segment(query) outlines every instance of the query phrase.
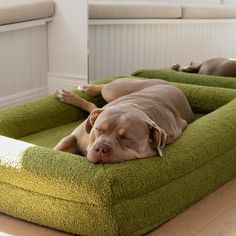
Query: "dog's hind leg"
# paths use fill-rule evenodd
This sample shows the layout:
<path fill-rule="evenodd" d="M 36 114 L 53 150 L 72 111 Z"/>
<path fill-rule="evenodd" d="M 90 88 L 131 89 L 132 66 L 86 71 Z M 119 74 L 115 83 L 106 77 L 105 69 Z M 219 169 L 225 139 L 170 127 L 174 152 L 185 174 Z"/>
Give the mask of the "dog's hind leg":
<path fill-rule="evenodd" d="M 152 86 L 158 85 L 169 84 L 169 82 L 157 79 L 144 79 L 126 78 L 122 78 L 114 80 L 110 83 L 105 84 L 102 88 L 102 95 L 104 99 L 108 102 L 114 101 L 115 100 L 123 96 L 131 94 L 139 91 L 145 88 Z"/>
<path fill-rule="evenodd" d="M 108 101 L 108 103 L 120 97 L 120 94 L 119 96 L 115 95 L 117 94 L 117 90 L 121 89 L 119 88 L 110 88 L 110 84 L 114 83 L 114 80 L 113 82 L 106 84 L 94 85 L 96 84 L 89 84 L 81 86 L 78 88 L 79 90 L 84 92 L 85 94 L 93 97 L 96 96 L 102 95 L 102 96 L 107 103 Z M 123 84 L 122 86 L 124 86 Z"/>
<path fill-rule="evenodd" d="M 175 64 L 172 66 L 171 67 L 172 70 L 184 72 L 191 73 L 198 73 L 202 65 L 203 64 L 194 63 L 196 62 L 191 62 L 189 66 L 182 66 L 179 64 Z"/>
<path fill-rule="evenodd" d="M 94 97 L 94 96 L 98 96 L 101 95 L 102 87 L 103 89 L 103 84 L 99 85 L 91 84 L 87 84 L 85 85 L 79 86 L 78 88 L 79 90 L 84 92 L 86 95 Z"/>
<path fill-rule="evenodd" d="M 200 64 L 193 62 L 191 62 L 189 66 L 185 66 L 179 69 L 179 71 L 190 73 L 198 73 L 202 65 L 202 63 Z"/>

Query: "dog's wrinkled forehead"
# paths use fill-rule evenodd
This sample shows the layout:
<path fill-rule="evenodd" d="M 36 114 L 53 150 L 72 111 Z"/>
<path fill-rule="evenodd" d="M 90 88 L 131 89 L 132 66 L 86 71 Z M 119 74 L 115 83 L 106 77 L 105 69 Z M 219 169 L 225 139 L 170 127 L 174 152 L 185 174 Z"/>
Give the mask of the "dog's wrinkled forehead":
<path fill-rule="evenodd" d="M 97 127 L 99 126 L 100 128 L 107 129 L 109 128 L 110 129 L 114 126 L 119 122 L 119 118 L 120 114 L 117 112 L 113 111 L 113 112 L 109 110 L 105 110 L 101 112 L 96 120 L 95 125 L 95 127 Z"/>
<path fill-rule="evenodd" d="M 125 110 L 107 109 L 109 110 L 104 110 L 98 117 L 95 124 L 95 128 L 104 131 L 117 131 L 121 136 L 125 134 L 123 133 L 129 131 L 134 132 L 138 135 L 139 132 L 142 132 L 142 128 L 146 127 L 147 126 L 145 122 L 141 119 L 140 118 L 139 113 L 138 115 L 134 109 L 134 111 L 130 110 Z"/>

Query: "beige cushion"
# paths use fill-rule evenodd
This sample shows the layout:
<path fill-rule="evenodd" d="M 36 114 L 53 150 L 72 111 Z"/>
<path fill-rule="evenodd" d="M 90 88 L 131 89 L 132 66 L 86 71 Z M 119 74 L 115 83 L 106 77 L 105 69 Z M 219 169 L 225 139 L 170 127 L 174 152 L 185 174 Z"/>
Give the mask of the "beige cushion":
<path fill-rule="evenodd" d="M 182 18 L 185 19 L 232 19 L 236 18 L 236 6 L 228 6 L 230 5 L 224 6 L 218 6 L 214 5 L 208 6 L 199 6 L 195 5 L 195 6 L 190 5 L 188 6 L 182 6 L 183 11 L 182 14 Z"/>
<path fill-rule="evenodd" d="M 14 23 L 27 21 L 45 18 L 50 17 L 54 15 L 54 2 L 49 0 L 0 0 L 0 25 L 10 24 Z"/>
<path fill-rule="evenodd" d="M 152 3 L 142 2 L 133 2 L 135 3 L 130 2 L 128 3 L 115 1 L 117 2 L 109 2 L 89 3 L 89 18 L 92 19 L 161 19 L 175 19 L 181 17 L 181 7 L 176 5 L 168 5 Z"/>

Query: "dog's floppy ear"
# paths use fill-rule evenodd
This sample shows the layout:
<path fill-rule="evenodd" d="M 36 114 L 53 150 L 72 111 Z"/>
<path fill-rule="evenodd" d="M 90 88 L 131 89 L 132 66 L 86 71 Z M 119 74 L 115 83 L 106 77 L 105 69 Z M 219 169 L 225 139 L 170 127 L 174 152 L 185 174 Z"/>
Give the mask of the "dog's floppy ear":
<path fill-rule="evenodd" d="M 96 109 L 95 109 L 92 111 L 87 119 L 86 126 L 85 124 L 85 129 L 87 133 L 91 133 L 90 132 L 97 118 L 102 111 L 102 109 L 98 108 Z"/>
<path fill-rule="evenodd" d="M 152 122 L 148 122 L 150 129 L 150 137 L 155 141 L 156 149 L 160 157 L 161 155 L 162 157 L 162 152 L 165 146 L 167 139 L 167 133 L 156 124 L 155 122 L 151 121 Z"/>

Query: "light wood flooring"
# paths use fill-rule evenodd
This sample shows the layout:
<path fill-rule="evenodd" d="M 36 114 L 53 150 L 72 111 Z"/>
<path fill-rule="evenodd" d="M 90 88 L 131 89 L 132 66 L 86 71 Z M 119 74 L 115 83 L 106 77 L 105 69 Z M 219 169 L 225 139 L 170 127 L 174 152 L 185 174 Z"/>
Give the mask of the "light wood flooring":
<path fill-rule="evenodd" d="M 217 190 L 202 200 L 198 202 L 171 220 L 152 232 L 145 236 L 236 236 L 236 179 L 234 179 Z M 4 215 L 0 213 L 0 236 L 8 236 L 12 235 L 17 236 L 68 236 L 71 234 L 60 232 L 33 224 L 29 223 Z"/>

